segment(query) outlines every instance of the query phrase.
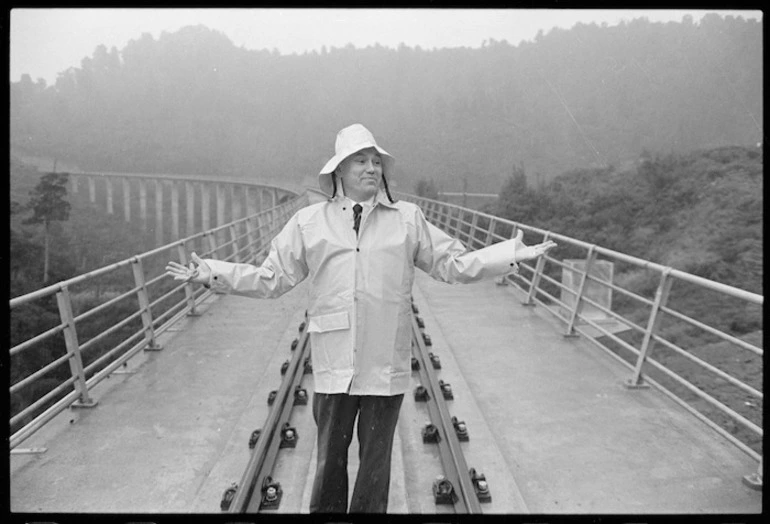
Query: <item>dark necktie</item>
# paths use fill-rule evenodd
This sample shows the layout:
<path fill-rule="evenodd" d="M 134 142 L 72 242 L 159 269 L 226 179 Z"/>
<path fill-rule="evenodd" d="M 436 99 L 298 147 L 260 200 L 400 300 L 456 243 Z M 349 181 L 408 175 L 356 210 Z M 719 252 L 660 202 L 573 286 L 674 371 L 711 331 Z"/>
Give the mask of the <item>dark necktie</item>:
<path fill-rule="evenodd" d="M 361 218 L 362 207 L 360 204 L 356 204 L 353 206 L 354 216 L 354 223 L 353 227 L 356 232 L 357 236 L 358 234 Z"/>

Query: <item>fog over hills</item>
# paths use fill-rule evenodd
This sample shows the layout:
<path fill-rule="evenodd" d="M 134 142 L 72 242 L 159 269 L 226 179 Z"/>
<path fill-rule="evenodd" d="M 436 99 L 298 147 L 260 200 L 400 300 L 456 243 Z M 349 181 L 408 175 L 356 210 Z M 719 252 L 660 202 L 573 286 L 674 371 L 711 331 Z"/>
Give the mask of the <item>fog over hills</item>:
<path fill-rule="evenodd" d="M 570 169 L 628 165 L 645 152 L 667 153 L 722 146 L 750 146 L 762 141 L 763 83 L 762 23 L 754 20 L 708 15 L 699 22 L 652 23 L 643 18 L 612 27 L 581 24 L 569 30 L 555 29 L 519 46 L 493 41 L 480 49 L 358 48 L 350 46 L 288 56 L 236 47 L 225 35 L 202 26 L 187 27 L 156 39 L 147 34 L 129 42 L 123 49 L 99 47 L 77 67 L 62 73 L 53 87 L 27 77 L 11 84 L 11 142 L 14 153 L 49 158 L 87 170 L 225 175 L 314 185 L 316 173 L 333 152 L 336 131 L 352 122 L 362 122 L 397 160 L 396 189 L 411 192 L 419 179 L 432 179 L 442 191 L 461 191 L 466 180 L 468 191 L 497 193 L 514 171 L 523 169 L 530 180 L 548 181 Z"/>

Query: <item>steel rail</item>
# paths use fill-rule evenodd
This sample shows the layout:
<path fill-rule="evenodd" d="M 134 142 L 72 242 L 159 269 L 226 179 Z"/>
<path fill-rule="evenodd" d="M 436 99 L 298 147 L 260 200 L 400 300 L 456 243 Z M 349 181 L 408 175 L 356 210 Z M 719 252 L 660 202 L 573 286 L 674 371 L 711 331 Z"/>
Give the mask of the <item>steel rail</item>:
<path fill-rule="evenodd" d="M 260 434 L 245 470 L 237 487 L 235 494 L 226 511 L 230 513 L 258 513 L 261 503 L 261 488 L 265 479 L 272 473 L 281 441 L 281 430 L 289 418 L 294 402 L 294 391 L 301 381 L 304 374 L 304 362 L 310 346 L 306 323 L 302 330 L 292 358 L 281 385 L 278 390 L 271 410 Z"/>
<path fill-rule="evenodd" d="M 460 443 L 441 389 L 433 369 L 433 365 L 414 312 L 412 316 L 413 352 L 419 363 L 419 372 L 422 384 L 428 392 L 427 406 L 432 423 L 439 431 L 439 451 L 446 478 L 450 481 L 458 497 L 454 504 L 455 513 L 465 513 L 478 514 L 482 513 L 481 506 L 470 476 L 470 472 L 461 448 Z"/>

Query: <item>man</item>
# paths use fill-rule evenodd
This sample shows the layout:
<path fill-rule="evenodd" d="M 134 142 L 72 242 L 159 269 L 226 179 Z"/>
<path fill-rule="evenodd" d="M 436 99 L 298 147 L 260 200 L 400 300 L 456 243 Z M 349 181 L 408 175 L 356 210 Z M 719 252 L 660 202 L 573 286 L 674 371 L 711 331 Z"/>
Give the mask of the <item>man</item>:
<path fill-rule="evenodd" d="M 298 210 L 272 242 L 270 252 L 260 267 L 200 258 L 193 252 L 190 268 L 170 261 L 166 273 L 179 280 L 197 282 L 236 294 L 259 298 L 278 297 L 308 277 L 312 286 L 307 314 L 314 377 L 313 415 L 318 428 L 317 468 L 310 504 L 310 512 L 343 513 L 348 509 L 347 455 L 357 417 L 360 463 L 349 512 L 383 512 L 387 511 L 392 443 L 401 403 L 409 386 L 411 371 L 411 292 L 416 266 L 435 279 L 451 283 L 466 283 L 497 277 L 517 270 L 516 262 L 537 258 L 556 245 L 552 240 L 532 247 L 523 245 L 521 230 L 516 238 L 469 253 L 462 244 L 428 223 L 417 205 L 392 199 L 388 185 L 395 159 L 377 144 L 372 134 L 361 124 L 353 124 L 337 133 L 335 153 L 319 173 L 319 185 L 330 199 Z"/>

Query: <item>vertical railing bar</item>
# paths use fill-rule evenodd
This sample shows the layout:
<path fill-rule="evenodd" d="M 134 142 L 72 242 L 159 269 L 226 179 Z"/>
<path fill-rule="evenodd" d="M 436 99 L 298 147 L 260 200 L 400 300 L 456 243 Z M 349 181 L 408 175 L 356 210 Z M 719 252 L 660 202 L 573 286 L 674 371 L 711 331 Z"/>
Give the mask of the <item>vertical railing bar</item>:
<path fill-rule="evenodd" d="M 666 305 L 673 281 L 670 277 L 672 267 L 667 267 L 661 274 L 659 285 L 656 291 L 655 299 L 653 303 L 642 343 L 632 377 L 627 382 L 627 387 L 643 387 L 641 373 L 644 362 L 655 343 L 653 335 L 660 325 L 660 309 Z"/>
<path fill-rule="evenodd" d="M 527 306 L 535 306 L 536 304 L 534 298 L 539 285 L 545 264 L 545 256 L 543 256 L 538 258 L 536 265 L 534 274 L 530 283 L 530 287 L 526 298 L 522 305 Z M 544 236 L 543 242 L 547 242 L 550 236 L 550 230 Z"/>
<path fill-rule="evenodd" d="M 215 259 L 219 258 L 218 255 L 218 245 L 215 237 L 215 233 L 208 230 L 205 234 L 209 244 L 209 249 L 211 257 Z"/>
<path fill-rule="evenodd" d="M 469 229 L 469 234 L 468 241 L 470 248 L 474 245 L 476 241 L 476 235 L 478 228 L 478 221 L 479 215 L 475 211 L 472 215 L 471 225 Z"/>
<path fill-rule="evenodd" d="M 65 341 L 65 346 L 67 351 L 70 355 L 69 362 L 71 373 L 74 380 L 74 386 L 80 399 L 71 404 L 76 407 L 93 407 L 98 403 L 89 396 L 89 395 L 76 328 L 73 311 L 72 312 L 71 301 L 68 287 L 64 286 L 56 294 L 57 303 L 61 320 L 64 327 L 63 333 Z"/>
<path fill-rule="evenodd" d="M 760 456 L 758 467 L 756 472 L 743 477 L 743 483 L 752 489 L 757 490 L 762 490 L 763 482 L 763 457 Z"/>
<path fill-rule="evenodd" d="M 595 249 L 596 245 L 594 244 L 589 247 L 586 259 L 584 271 L 582 274 L 577 294 L 576 293 L 574 307 L 571 313 L 570 319 L 566 328 L 565 336 L 577 336 L 574 332 L 574 326 L 579 313 L 580 307 L 582 304 L 582 299 L 587 281 L 588 281 L 587 276 L 591 269 L 593 263 L 596 257 Z M 577 271 L 575 268 L 571 271 Z"/>
<path fill-rule="evenodd" d="M 252 221 L 254 217 L 249 217 L 246 221 L 247 238 L 248 246 L 249 258 L 248 262 L 255 263 L 256 258 L 256 254 L 254 248 L 255 241 Z"/>
<path fill-rule="evenodd" d="M 234 262 L 241 262 L 240 253 L 239 254 L 237 233 L 235 224 L 231 223 L 229 226 L 230 235 L 231 243 L 231 248 Z"/>
<path fill-rule="evenodd" d="M 196 303 L 193 286 L 193 282 L 187 282 L 184 287 L 185 295 L 189 310 L 187 314 L 189 316 L 200 316 L 196 308 Z M 179 243 L 177 246 L 179 261 L 183 266 L 187 266 L 188 263 L 186 251 L 184 243 Z"/>
<path fill-rule="evenodd" d="M 147 289 L 146 287 L 142 259 L 136 256 L 132 261 L 132 268 L 137 289 L 138 287 L 137 295 L 140 308 L 142 321 L 145 333 L 145 339 L 146 343 L 145 350 L 150 351 L 155 351 L 163 349 L 156 342 L 152 316 Z"/>
<path fill-rule="evenodd" d="M 497 220 L 495 218 L 491 218 L 489 226 L 487 230 L 487 235 L 485 241 L 485 246 L 489 246 L 491 245 L 494 233 L 494 230 L 497 224 Z"/>

